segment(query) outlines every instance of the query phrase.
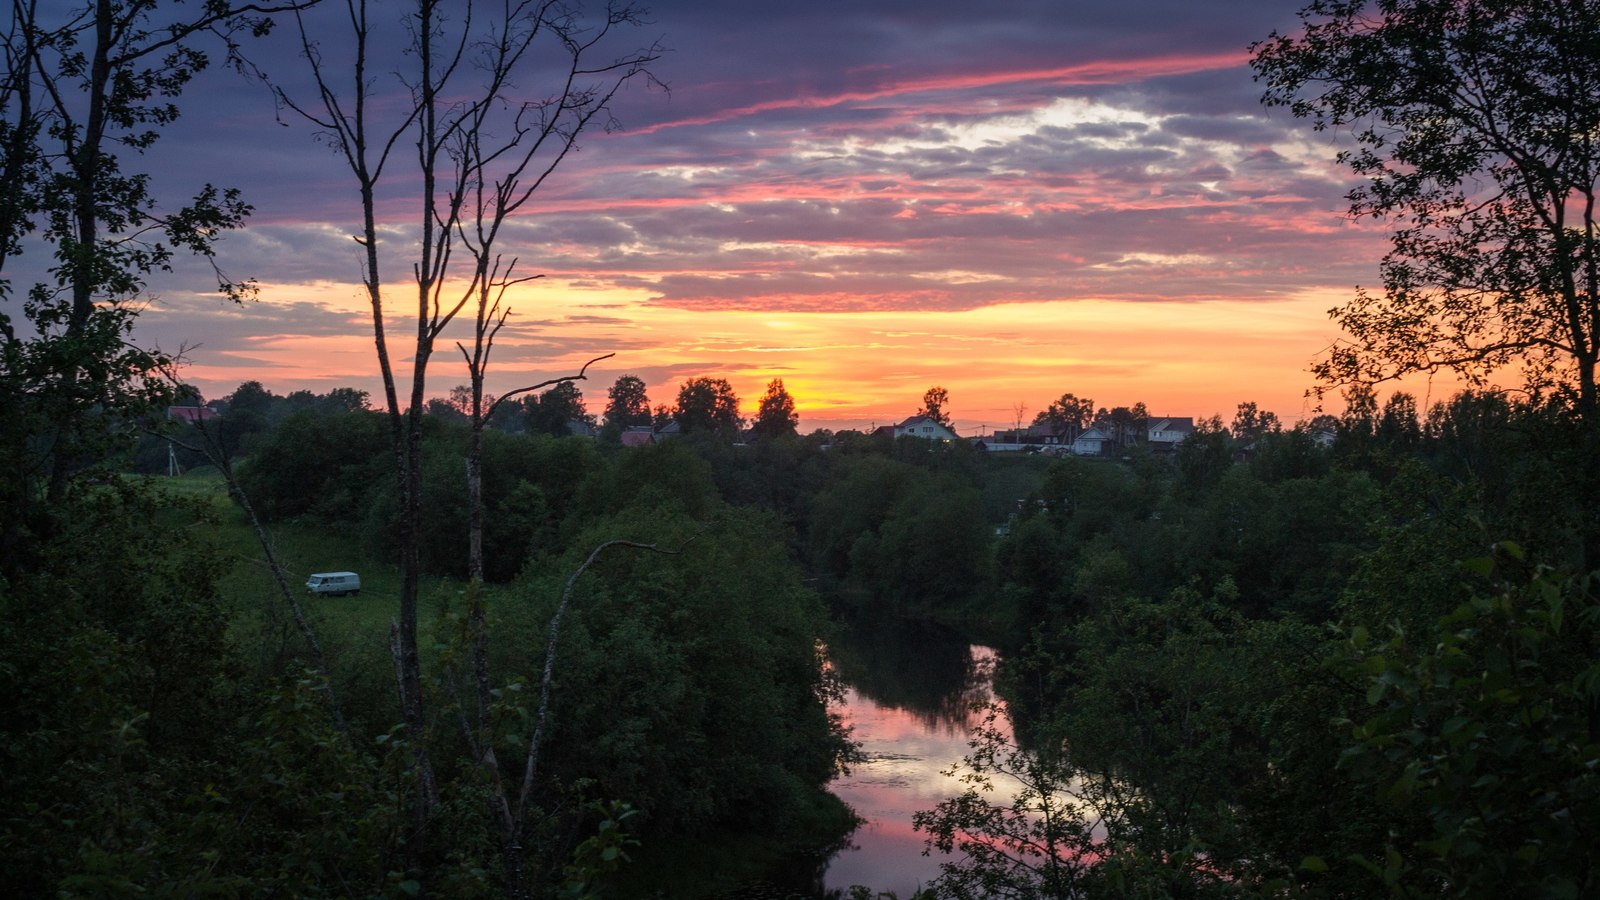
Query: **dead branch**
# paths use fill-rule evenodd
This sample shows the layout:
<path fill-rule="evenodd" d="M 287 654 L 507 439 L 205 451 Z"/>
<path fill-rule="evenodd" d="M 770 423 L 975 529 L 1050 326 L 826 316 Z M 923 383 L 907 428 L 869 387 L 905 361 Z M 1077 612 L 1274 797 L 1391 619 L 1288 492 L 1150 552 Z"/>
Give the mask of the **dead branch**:
<path fill-rule="evenodd" d="M 683 550 L 667 550 L 653 544 L 646 544 L 624 539 L 615 539 L 604 542 L 597 546 L 567 580 L 556 610 L 552 617 L 542 677 L 539 706 L 535 726 L 529 741 L 522 783 L 518 798 L 514 820 L 515 828 L 514 837 L 519 834 L 524 820 L 527 802 L 532 792 L 538 761 L 540 743 L 548 715 L 551 683 L 561 621 L 568 606 L 577 581 L 597 560 L 603 552 L 610 548 L 620 546 L 636 548 L 674 556 Z"/>
<path fill-rule="evenodd" d="M 551 379 L 532 385 L 510 391 L 497 398 L 483 417 L 486 422 L 502 402 L 512 397 L 561 383 L 583 380 L 587 380 L 586 370 L 596 363 L 616 356 L 614 352 L 593 359 L 585 363 L 578 374 Z"/>
<path fill-rule="evenodd" d="M 349 738 L 348 729 L 335 693 L 325 657 L 315 633 L 296 595 L 289 586 L 287 574 L 277 556 L 272 542 L 237 479 L 226 454 L 220 444 L 203 422 L 197 421 L 193 425 L 202 438 L 204 447 L 197 448 L 169 436 L 162 435 L 174 444 L 192 452 L 202 453 L 223 475 L 230 494 L 243 511 L 266 558 L 266 563 L 311 655 L 318 677 L 318 691 L 323 694 L 332 722 L 348 744 Z"/>

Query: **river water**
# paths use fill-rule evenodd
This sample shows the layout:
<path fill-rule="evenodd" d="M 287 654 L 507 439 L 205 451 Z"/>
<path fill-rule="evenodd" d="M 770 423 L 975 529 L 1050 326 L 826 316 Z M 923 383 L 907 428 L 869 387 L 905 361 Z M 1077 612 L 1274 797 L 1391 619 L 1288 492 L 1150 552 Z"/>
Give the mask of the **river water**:
<path fill-rule="evenodd" d="M 970 729 L 982 719 L 972 706 L 990 700 L 996 654 L 990 648 L 974 645 L 947 629 L 916 623 L 856 623 L 830 643 L 829 659 L 846 687 L 843 705 L 834 708 L 861 746 L 865 759 L 831 784 L 829 789 L 856 810 L 865 821 L 825 866 L 824 887 L 831 895 L 859 884 L 905 898 L 940 875 L 940 854 L 924 855 L 925 837 L 913 829 L 912 816 L 962 792 L 960 781 L 945 774 L 967 754 Z"/>

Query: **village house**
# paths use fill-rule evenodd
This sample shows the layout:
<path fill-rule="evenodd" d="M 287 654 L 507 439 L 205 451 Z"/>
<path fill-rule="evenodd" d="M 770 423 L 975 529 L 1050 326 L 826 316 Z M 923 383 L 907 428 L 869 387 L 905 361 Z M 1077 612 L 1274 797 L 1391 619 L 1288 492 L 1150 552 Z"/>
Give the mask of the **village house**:
<path fill-rule="evenodd" d="M 668 439 L 679 437 L 681 433 L 680 425 L 675 421 L 669 421 L 660 426 L 648 425 L 626 426 L 619 435 L 619 441 L 623 447 L 634 447 L 663 442 Z"/>
<path fill-rule="evenodd" d="M 1020 429 L 996 430 L 992 443 L 1010 445 L 1035 446 L 1039 447 L 1061 445 L 1068 443 L 1064 438 L 1064 434 L 1060 433 L 1050 424 L 1036 424 Z"/>
<path fill-rule="evenodd" d="M 1083 456 L 1096 456 L 1105 455 L 1108 449 L 1114 447 L 1114 443 L 1110 435 L 1100 427 L 1095 426 L 1087 429 L 1078 435 L 1071 445 L 1071 451 L 1074 455 Z"/>
<path fill-rule="evenodd" d="M 648 445 L 655 442 L 655 429 L 651 426 L 646 425 L 642 426 L 625 426 L 619 436 L 621 445 L 625 447 L 634 447 Z"/>
<path fill-rule="evenodd" d="M 1192 417 L 1166 417 L 1148 419 L 1147 439 L 1151 449 L 1158 452 L 1171 452 L 1191 434 L 1195 433 L 1195 425 Z"/>
<path fill-rule="evenodd" d="M 1152 417 L 1146 423 L 1145 442 L 1149 450 L 1160 453 L 1174 452 L 1179 444 L 1196 431 L 1193 417 Z M 1071 444 L 1071 453 L 1081 456 L 1104 456 L 1118 448 L 1115 437 L 1108 428 L 1093 426 L 1081 433 Z"/>
<path fill-rule="evenodd" d="M 911 417 L 896 425 L 879 427 L 874 433 L 886 433 L 896 439 L 908 436 L 931 440 L 946 441 L 959 440 L 958 435 L 951 429 L 930 416 L 918 415 Z"/>

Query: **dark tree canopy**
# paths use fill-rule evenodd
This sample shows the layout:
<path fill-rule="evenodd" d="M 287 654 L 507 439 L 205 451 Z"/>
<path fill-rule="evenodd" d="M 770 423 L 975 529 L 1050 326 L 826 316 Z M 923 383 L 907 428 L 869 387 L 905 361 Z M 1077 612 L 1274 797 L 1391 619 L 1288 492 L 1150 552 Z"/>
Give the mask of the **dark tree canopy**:
<path fill-rule="evenodd" d="M 271 407 L 279 398 L 258 381 L 252 380 L 241 383 L 235 391 L 224 398 L 227 410 L 232 413 L 249 413 L 264 416 L 268 413 Z"/>
<path fill-rule="evenodd" d="M 752 430 L 757 436 L 765 438 L 796 435 L 799 419 L 793 398 L 786 389 L 782 379 L 775 379 L 767 385 L 765 393 L 760 401 Z"/>
<path fill-rule="evenodd" d="M 918 410 L 917 415 L 924 415 L 948 427 L 951 421 L 949 413 L 945 409 L 949 402 L 949 395 L 946 389 L 940 386 L 934 386 L 927 390 L 924 395 L 922 407 Z"/>
<path fill-rule="evenodd" d="M 467 415 L 448 399 L 443 397 L 435 397 L 427 400 L 424 409 L 425 415 L 456 425 L 465 424 L 467 420 Z"/>
<path fill-rule="evenodd" d="M 1454 370 L 1478 385 L 1506 367 L 1520 369 L 1529 389 L 1570 394 L 1585 417 L 1597 411 L 1596 365 L 1600 355 L 1600 224 L 1596 217 L 1596 185 L 1600 171 L 1600 3 L 1593 0 L 1381 0 L 1377 3 L 1318 0 L 1301 11 L 1304 32 L 1273 35 L 1253 46 L 1256 77 L 1266 85 L 1264 102 L 1311 120 L 1317 129 L 1346 132 L 1356 143 L 1338 158 L 1365 181 L 1349 194 L 1351 216 L 1384 220 L 1395 226 L 1391 250 L 1382 263 L 1382 292 L 1358 291 L 1356 298 L 1331 314 L 1351 338 L 1335 345 L 1314 370 L 1325 385 L 1370 383 L 1414 372 Z"/>
<path fill-rule="evenodd" d="M 619 377 L 608 391 L 608 400 L 604 413 L 607 424 L 619 427 L 634 426 L 646 426 L 652 423 L 651 409 L 644 381 L 636 375 L 626 374 Z"/>
<path fill-rule="evenodd" d="M 573 382 L 562 382 L 538 395 L 537 399 L 529 401 L 525 406 L 524 416 L 527 429 L 532 432 L 554 436 L 567 436 L 570 432 L 570 423 L 574 421 L 586 422 L 589 418 L 581 392 Z"/>
<path fill-rule="evenodd" d="M 1233 438 L 1243 441 L 1252 441 L 1265 434 L 1281 431 L 1282 427 L 1281 422 L 1276 414 L 1270 411 L 1261 410 L 1253 400 L 1239 403 L 1231 427 Z"/>
<path fill-rule="evenodd" d="M 1125 447 L 1144 441 L 1148 436 L 1147 428 L 1150 417 L 1146 405 L 1141 401 L 1130 407 L 1101 408 L 1094 416 L 1093 424 L 1103 430 L 1116 446 Z"/>
<path fill-rule="evenodd" d="M 1093 420 L 1095 408 L 1093 400 L 1088 398 L 1078 398 L 1069 391 L 1050 404 L 1048 408 L 1034 416 L 1033 425 L 1049 425 L 1056 434 L 1066 436 L 1069 441 L 1073 439 Z"/>
<path fill-rule="evenodd" d="M 699 377 L 689 379 L 680 387 L 673 417 L 682 432 L 712 431 L 727 434 L 735 433 L 744 423 L 738 412 L 738 399 L 729 382 L 721 378 Z"/>
<path fill-rule="evenodd" d="M 447 396 L 429 398 L 424 405 L 425 414 L 456 424 L 464 423 L 469 421 L 472 404 L 471 386 L 462 384 L 451 388 Z"/>
<path fill-rule="evenodd" d="M 105 427 L 111 419 L 133 420 L 169 402 L 172 355 L 139 347 L 131 336 L 150 276 L 177 268 L 182 252 L 209 260 L 217 287 L 236 300 L 250 293 L 249 283 L 236 283 L 216 268 L 215 255 L 222 234 L 242 226 L 251 209 L 236 190 L 205 184 L 178 185 L 137 170 L 165 128 L 180 118 L 182 93 L 217 60 L 238 61 L 243 38 L 270 30 L 266 7 L 219 1 L 182 6 L 146 0 L 116 2 L 14 3 L 0 39 L 5 67 L 0 79 L 0 301 L 0 419 L 8 424 L 0 443 L 0 468 L 7 471 L 0 497 L 0 544 L 15 543 L 27 532 L 41 535 L 50 515 L 41 507 L 34 521 L 23 527 L 9 513 L 28 509 L 39 495 L 58 503 L 74 479 L 124 447 L 133 429 Z M 12 307 L 14 294 L 27 298 Z"/>
<path fill-rule="evenodd" d="M 1405 392 L 1396 392 L 1385 401 L 1377 426 L 1377 437 L 1385 444 L 1413 449 L 1421 440 L 1421 427 L 1418 407 L 1414 396 Z"/>
<path fill-rule="evenodd" d="M 285 415 L 304 411 L 319 415 L 332 415 L 344 413 L 365 411 L 370 409 L 370 396 L 367 391 L 349 387 L 333 388 L 324 396 L 307 389 L 295 391 L 282 398 L 281 405 L 285 407 Z"/>
<path fill-rule="evenodd" d="M 330 412 L 358 412 L 370 409 L 370 395 L 367 391 L 349 387 L 341 387 L 330 390 L 327 394 L 317 398 L 319 408 L 325 409 Z"/>

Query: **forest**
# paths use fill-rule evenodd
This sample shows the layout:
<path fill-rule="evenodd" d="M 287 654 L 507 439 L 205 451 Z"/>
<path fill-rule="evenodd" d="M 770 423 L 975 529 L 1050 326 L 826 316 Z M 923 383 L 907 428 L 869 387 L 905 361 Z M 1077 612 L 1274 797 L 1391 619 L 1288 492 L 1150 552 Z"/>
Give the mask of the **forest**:
<path fill-rule="evenodd" d="M 450 46 L 439 4 L 420 2 L 408 54 L 422 66 L 393 132 L 363 103 L 350 104 L 302 18 L 217 1 L 192 8 L 140 0 L 50 26 L 31 3 L 13 5 L 0 148 L 0 795 L 0 866 L 17 896 L 729 896 L 785 854 L 827 852 L 856 822 L 826 785 L 856 759 L 824 653 L 841 616 L 868 612 L 886 628 L 934 621 L 999 648 L 996 717 L 974 735 L 962 794 L 914 816 L 930 848 L 953 854 L 926 894 L 939 897 L 1597 896 L 1600 831 L 1600 233 L 1593 212 L 1600 157 L 1600 11 L 1585 3 L 1315 0 L 1297 30 L 1251 47 L 1265 102 L 1355 143 L 1338 161 L 1361 179 L 1348 212 L 1394 225 L 1381 282 L 1332 312 L 1344 334 L 1311 369 L 1323 416 L 1289 428 L 1247 398 L 1167 452 L 1142 439 L 1144 404 L 1103 409 L 1069 392 L 1037 418 L 1053 428 L 1105 423 L 1117 446 L 1103 459 L 988 452 L 977 443 L 799 429 L 801 402 L 774 379 L 748 424 L 726 379 L 700 375 L 653 408 L 637 375 L 617 379 L 601 415 L 587 412 L 588 366 L 494 396 L 489 364 L 519 272 L 499 251 L 500 230 L 630 79 L 649 80 L 660 46 L 593 56 L 610 30 L 638 24 L 630 6 L 585 31 L 557 4 L 523 36 L 556 33 L 569 73 L 599 80 L 492 128 L 520 49 L 485 42 L 486 93 L 468 103 L 432 53 Z M 181 356 L 139 346 L 134 329 L 148 282 L 187 252 L 215 263 L 215 241 L 251 213 L 236 191 L 209 186 L 166 213 L 133 167 L 179 113 L 178 96 L 206 67 L 292 21 L 317 90 L 275 95 L 335 147 L 363 202 L 357 235 L 382 390 L 274 391 L 252 380 L 211 404 L 183 381 Z M 422 228 L 411 265 L 396 265 L 375 214 L 389 146 L 417 147 Z M 360 563 L 357 597 L 306 597 L 300 577 Z M 429 384 L 429 358 L 459 348 L 469 381 L 441 398 Z M 1437 400 L 1395 382 L 1443 372 L 1465 387 Z M 959 399 L 934 386 L 917 412 L 941 421 Z M 245 303 L 253 287 L 214 270 L 224 295 Z M 394 308 L 405 289 L 419 300 L 414 320 Z"/>
<path fill-rule="evenodd" d="M 975 792 L 917 817 L 932 843 L 966 851 L 932 890 L 942 895 L 1369 895 L 1386 887 L 1434 894 L 1458 883 L 1580 897 L 1591 883 L 1596 612 L 1581 554 L 1593 516 L 1569 484 L 1585 466 L 1562 410 L 1469 391 L 1420 410 L 1410 394 L 1352 394 L 1328 446 L 1307 427 L 1284 429 L 1243 402 L 1231 425 L 1207 420 L 1170 455 L 1132 441 L 1112 459 L 986 453 L 972 445 L 848 432 L 750 438 L 711 427 L 638 448 L 605 437 L 541 435 L 541 394 L 484 436 L 486 576 L 495 689 L 489 717 L 502 753 L 515 752 L 532 716 L 539 664 L 563 585 L 591 548 L 618 538 L 672 552 L 619 548 L 584 574 L 561 630 L 529 866 L 544 884 L 648 892 L 652 850 L 764 836 L 751 857 L 836 837 L 850 822 L 822 791 L 851 748 L 827 716 L 828 676 L 816 656 L 833 609 L 891 622 L 937 621 L 1002 648 L 999 682 L 1017 737 L 990 733 L 969 762 L 996 778 L 1020 768 L 1036 795 Z M 479 810 L 485 788 L 448 717 L 464 714 L 467 512 L 460 471 L 471 428 L 441 402 L 426 420 L 422 560 L 432 586 L 426 628 L 443 825 L 419 878 L 404 868 L 409 767 L 383 641 L 388 605 L 318 610 L 327 673 L 319 674 L 264 577 L 226 571 L 250 545 L 220 546 L 188 523 L 240 515 L 166 486 L 195 479 L 127 476 L 86 489 L 61 546 L 75 564 L 40 567 L 8 596 L 8 697 L 35 725 L 8 753 L 8 790 L 30 814 L 6 826 L 29 851 L 12 869 L 84 884 L 92 861 L 111 882 L 231 890 L 268 885 L 298 893 L 405 892 L 409 879 L 446 895 L 496 892 L 494 838 Z M 391 569 L 397 562 L 383 420 L 357 391 L 279 396 L 251 382 L 218 403 L 218 419 L 145 434 L 129 465 L 165 473 L 167 445 L 199 447 L 208 431 L 237 463 L 237 482 L 264 523 Z M 621 802 L 629 817 L 616 846 L 639 862 L 625 878 L 588 858 Z M 323 676 L 335 687 L 347 720 L 335 729 L 315 688 Z M 181 450 L 180 466 L 215 472 L 203 455 Z M 247 804 L 253 824 L 214 835 Z M 61 781 L 101 786 L 64 802 Z M 203 882 L 183 861 L 211 853 Z M 66 823 L 99 822 L 90 842 Z"/>

